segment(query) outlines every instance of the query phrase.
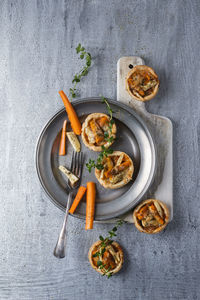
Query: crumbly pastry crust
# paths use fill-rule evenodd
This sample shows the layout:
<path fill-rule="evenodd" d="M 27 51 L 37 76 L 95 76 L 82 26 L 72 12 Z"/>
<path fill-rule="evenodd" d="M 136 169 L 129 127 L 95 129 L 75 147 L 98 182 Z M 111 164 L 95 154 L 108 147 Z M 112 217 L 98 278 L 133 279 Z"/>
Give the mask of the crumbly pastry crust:
<path fill-rule="evenodd" d="M 120 257 L 120 261 L 118 265 L 115 268 L 115 269 L 109 271 L 113 273 L 113 274 L 118 272 L 122 267 L 124 261 L 124 257 L 122 248 L 121 247 L 117 242 L 113 241 L 112 244 L 115 248 L 116 247 L 119 252 Z M 95 266 L 95 264 L 93 262 L 92 257 L 92 253 L 95 248 L 96 247 L 100 245 L 101 243 L 100 239 L 99 241 L 96 241 L 90 248 L 88 254 L 88 258 L 93 269 L 94 269 L 98 272 L 102 274 L 104 274 L 104 272 L 102 270 Z"/>
<path fill-rule="evenodd" d="M 82 131 L 81 135 L 83 142 L 87 148 L 88 147 L 91 150 L 99 152 L 102 151 L 102 145 L 99 145 L 101 146 L 99 146 L 89 143 L 86 136 L 87 136 L 85 130 L 86 132 L 86 128 L 89 127 L 89 122 L 93 119 L 97 119 L 102 117 L 106 117 L 109 121 L 109 116 L 103 113 L 91 113 L 93 114 L 88 115 L 84 122 L 82 126 Z M 105 142 L 105 144 L 103 144 L 104 147 L 106 148 L 110 147 L 113 143 L 116 137 L 117 128 L 116 127 L 115 122 L 112 127 L 112 135 L 114 138 L 112 142 Z"/>
<path fill-rule="evenodd" d="M 169 222 L 169 219 L 170 215 L 168 207 L 162 201 L 155 199 L 148 199 L 144 201 L 136 207 L 133 213 L 133 217 L 134 223 L 137 229 L 141 232 L 147 233 L 150 234 L 155 234 L 160 232 L 166 227 Z M 143 227 L 141 225 L 138 219 L 137 218 L 137 214 L 142 207 L 146 204 L 152 203 L 151 202 L 155 203 L 156 202 L 160 205 L 164 212 L 165 216 L 164 221 L 165 221 L 164 224 L 156 228 L 153 232 L 149 232 Z"/>
<path fill-rule="evenodd" d="M 101 170 L 97 170 L 99 169 L 95 168 L 95 175 L 99 182 L 104 188 L 111 189 L 117 189 L 122 187 L 126 185 L 132 178 L 134 170 L 134 167 L 132 159 L 124 152 L 120 151 L 114 151 L 113 153 L 108 155 L 107 157 L 114 156 L 119 156 L 122 154 L 126 155 L 129 159 L 131 163 L 131 164 L 127 169 L 126 174 L 124 179 L 115 184 L 112 183 L 100 178 L 101 172 Z"/>
<path fill-rule="evenodd" d="M 155 97 L 159 89 L 159 85 L 160 83 L 157 75 L 153 69 L 147 66 L 143 65 L 137 65 L 129 72 L 126 78 L 126 88 L 128 92 L 131 96 L 133 98 L 137 100 L 145 102 L 146 101 L 150 100 Z M 147 71 L 151 73 L 155 78 L 157 81 L 157 83 L 153 90 L 151 94 L 144 97 L 140 96 L 139 94 L 137 95 L 133 94 L 129 86 L 128 81 L 128 79 L 137 71 Z"/>

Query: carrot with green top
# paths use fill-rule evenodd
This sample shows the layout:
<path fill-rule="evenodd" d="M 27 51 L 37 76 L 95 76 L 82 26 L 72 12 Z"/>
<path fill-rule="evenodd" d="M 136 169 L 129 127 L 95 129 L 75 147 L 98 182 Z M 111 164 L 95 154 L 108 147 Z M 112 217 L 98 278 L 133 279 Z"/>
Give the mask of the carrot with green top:
<path fill-rule="evenodd" d="M 82 186 L 80 186 L 75 198 L 73 202 L 69 211 L 69 213 L 73 214 L 77 207 L 84 195 L 86 191 L 86 187 Z"/>
<path fill-rule="evenodd" d="M 59 150 L 59 155 L 66 155 L 66 131 L 67 121 L 66 119 L 63 123 L 63 126 L 61 136 Z"/>
<path fill-rule="evenodd" d="M 80 120 L 79 120 L 77 115 L 72 105 L 66 95 L 63 91 L 59 91 L 59 93 L 61 97 L 65 107 L 66 111 L 68 115 L 69 120 L 71 124 L 71 126 L 73 130 L 76 135 L 80 135 L 81 133 L 81 125 Z"/>
<path fill-rule="evenodd" d="M 85 228 L 86 230 L 93 229 L 93 224 L 95 209 L 95 203 L 96 191 L 96 187 L 94 182 L 88 182 L 87 185 L 86 202 L 86 221 Z"/>

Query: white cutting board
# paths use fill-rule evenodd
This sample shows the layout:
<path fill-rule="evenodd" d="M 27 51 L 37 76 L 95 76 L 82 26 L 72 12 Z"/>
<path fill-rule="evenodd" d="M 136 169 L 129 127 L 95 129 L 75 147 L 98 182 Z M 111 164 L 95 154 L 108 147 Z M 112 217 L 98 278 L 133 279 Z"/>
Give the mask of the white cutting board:
<path fill-rule="evenodd" d="M 163 201 L 168 207 L 170 211 L 171 221 L 173 217 L 173 129 L 172 122 L 167 118 L 159 115 L 155 115 L 148 112 L 145 107 L 145 103 L 133 99 L 126 90 L 125 81 L 127 75 L 130 71 L 129 65 L 145 65 L 144 60 L 139 57 L 133 56 L 128 57 L 122 57 L 118 60 L 117 67 L 117 100 L 126 104 L 133 108 L 137 113 L 145 122 L 149 128 L 155 142 L 157 150 L 157 168 L 155 178 L 149 190 L 142 200 L 150 198 L 154 198 Z M 132 215 L 132 211 L 122 217 L 127 221 L 133 223 Z"/>

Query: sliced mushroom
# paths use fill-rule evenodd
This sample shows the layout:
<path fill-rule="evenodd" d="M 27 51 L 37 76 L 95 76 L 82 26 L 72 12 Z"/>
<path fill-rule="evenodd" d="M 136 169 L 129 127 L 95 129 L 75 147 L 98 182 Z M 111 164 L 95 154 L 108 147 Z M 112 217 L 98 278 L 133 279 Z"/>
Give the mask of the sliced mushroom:
<path fill-rule="evenodd" d="M 153 219 L 149 220 L 146 219 L 142 220 L 142 223 L 143 227 L 155 226 L 159 226 L 159 224 L 157 220 Z"/>
<path fill-rule="evenodd" d="M 112 176 L 110 177 L 109 180 L 112 184 L 115 184 L 121 181 L 122 180 L 123 180 L 124 173 L 120 172 L 122 173 L 116 174 L 118 175 Z"/>
<path fill-rule="evenodd" d="M 156 80 L 153 80 L 149 81 L 146 85 L 142 86 L 142 88 L 145 92 L 146 91 L 152 87 L 154 87 L 157 83 L 157 81 Z"/>

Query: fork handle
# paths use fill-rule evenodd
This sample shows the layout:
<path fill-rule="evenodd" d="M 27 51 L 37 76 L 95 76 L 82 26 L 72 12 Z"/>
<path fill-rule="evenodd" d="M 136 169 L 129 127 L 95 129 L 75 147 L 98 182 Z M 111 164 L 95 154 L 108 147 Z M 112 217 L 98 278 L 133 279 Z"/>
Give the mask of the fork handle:
<path fill-rule="evenodd" d="M 56 245 L 53 253 L 55 257 L 59 258 L 63 258 L 65 257 L 66 241 L 67 236 L 66 233 L 67 232 L 66 228 L 70 205 L 71 204 L 72 194 L 73 193 L 69 192 L 67 204 L 65 214 L 65 216 L 62 228 Z"/>

